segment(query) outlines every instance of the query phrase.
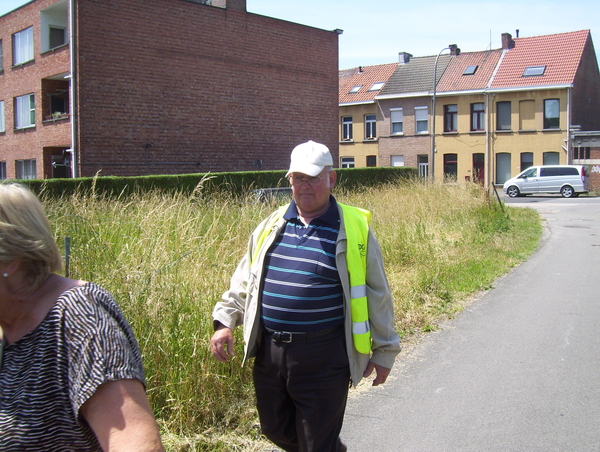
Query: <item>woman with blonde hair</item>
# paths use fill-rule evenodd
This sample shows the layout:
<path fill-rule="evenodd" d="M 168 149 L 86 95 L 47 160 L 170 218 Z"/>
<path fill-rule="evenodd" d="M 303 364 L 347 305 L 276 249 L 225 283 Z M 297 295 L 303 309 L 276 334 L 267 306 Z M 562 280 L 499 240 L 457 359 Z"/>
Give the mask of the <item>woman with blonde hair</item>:
<path fill-rule="evenodd" d="M 0 442 L 2 450 L 75 451 L 164 451 L 158 429 L 145 392 L 145 377 L 139 348 L 132 331 L 111 294 L 94 283 L 70 279 L 59 275 L 62 259 L 43 208 L 36 196 L 25 186 L 15 183 L 1 183 L 0 188 L 0 338 Z"/>

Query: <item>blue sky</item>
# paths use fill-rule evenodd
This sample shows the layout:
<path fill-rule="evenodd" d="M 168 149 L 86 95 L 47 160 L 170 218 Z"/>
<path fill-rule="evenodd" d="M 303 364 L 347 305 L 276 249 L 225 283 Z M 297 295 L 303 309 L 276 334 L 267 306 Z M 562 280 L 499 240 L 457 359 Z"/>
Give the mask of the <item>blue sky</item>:
<path fill-rule="evenodd" d="M 248 0 L 246 11 L 328 30 L 343 29 L 343 33 L 339 38 L 340 59 L 339 68 L 344 69 L 353 67 L 397 62 L 398 52 L 405 51 L 417 56 L 435 55 L 450 44 L 457 44 L 462 51 L 476 51 L 501 47 L 501 34 L 507 32 L 515 36 L 518 28 L 520 37 L 525 37 L 590 29 L 598 57 L 600 49 L 600 0 L 504 0 L 500 1 L 474 0 L 427 0 L 421 1 L 403 0 Z M 0 16 L 28 2 L 23 0 L 0 0 Z"/>

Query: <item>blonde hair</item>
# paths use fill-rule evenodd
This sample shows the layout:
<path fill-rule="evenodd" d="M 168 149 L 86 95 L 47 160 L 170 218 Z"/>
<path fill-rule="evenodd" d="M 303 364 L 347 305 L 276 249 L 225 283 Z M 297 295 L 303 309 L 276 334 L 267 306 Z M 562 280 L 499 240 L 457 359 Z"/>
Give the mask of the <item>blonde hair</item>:
<path fill-rule="evenodd" d="M 57 245 L 52 234 L 51 227 L 43 207 L 37 197 L 24 185 L 17 183 L 0 183 L 0 264 L 7 266 L 16 261 L 20 262 L 22 268 L 26 273 L 31 285 L 31 289 L 34 290 L 45 281 L 50 274 L 60 272 L 62 268 L 62 259 Z"/>

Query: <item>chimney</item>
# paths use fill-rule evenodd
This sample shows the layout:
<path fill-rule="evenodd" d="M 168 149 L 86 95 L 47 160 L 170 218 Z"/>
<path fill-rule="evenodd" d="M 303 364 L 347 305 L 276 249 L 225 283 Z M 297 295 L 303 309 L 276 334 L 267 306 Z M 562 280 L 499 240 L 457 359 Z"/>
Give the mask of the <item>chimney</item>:
<path fill-rule="evenodd" d="M 409 53 L 405 52 L 399 52 L 399 64 L 407 64 L 410 60 L 410 59 L 413 55 Z"/>
<path fill-rule="evenodd" d="M 461 50 L 457 46 L 456 44 L 452 44 L 448 46 L 451 52 L 451 55 L 456 55 L 456 56 L 460 55 Z"/>
<path fill-rule="evenodd" d="M 514 47 L 515 43 L 510 33 L 502 33 L 501 37 L 502 39 L 502 49 L 505 50 L 511 49 Z"/>
<path fill-rule="evenodd" d="M 246 0 L 226 0 L 226 8 L 228 9 L 241 11 L 245 12 L 247 11 L 246 4 Z"/>

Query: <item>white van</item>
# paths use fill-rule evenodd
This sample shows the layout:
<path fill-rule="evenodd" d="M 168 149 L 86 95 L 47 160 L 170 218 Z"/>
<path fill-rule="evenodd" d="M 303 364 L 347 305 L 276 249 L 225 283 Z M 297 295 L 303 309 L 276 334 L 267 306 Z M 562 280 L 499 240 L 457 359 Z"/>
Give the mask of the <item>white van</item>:
<path fill-rule="evenodd" d="M 581 193 L 585 193 L 589 192 L 589 181 L 586 172 L 585 166 L 579 165 L 546 165 L 542 166 L 533 166 L 528 168 L 515 177 L 510 179 L 504 183 L 503 190 L 508 196 L 513 197 L 542 193 L 555 193 L 567 198 L 577 196 Z"/>

